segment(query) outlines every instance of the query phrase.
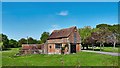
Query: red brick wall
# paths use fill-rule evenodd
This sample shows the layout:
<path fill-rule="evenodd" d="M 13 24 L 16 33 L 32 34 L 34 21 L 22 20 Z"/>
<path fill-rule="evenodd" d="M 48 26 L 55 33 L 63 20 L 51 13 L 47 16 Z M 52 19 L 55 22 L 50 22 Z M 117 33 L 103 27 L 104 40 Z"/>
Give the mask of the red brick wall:
<path fill-rule="evenodd" d="M 80 44 L 76 44 L 76 52 L 78 52 L 82 49 L 80 47 L 81 45 Z"/>
<path fill-rule="evenodd" d="M 55 45 L 53 44 L 48 44 L 48 53 L 54 53 L 55 51 Z M 51 49 L 50 47 L 51 45 Z"/>
<path fill-rule="evenodd" d="M 48 40 L 48 43 L 67 43 L 67 38 L 64 38 L 60 39 L 52 39 Z"/>

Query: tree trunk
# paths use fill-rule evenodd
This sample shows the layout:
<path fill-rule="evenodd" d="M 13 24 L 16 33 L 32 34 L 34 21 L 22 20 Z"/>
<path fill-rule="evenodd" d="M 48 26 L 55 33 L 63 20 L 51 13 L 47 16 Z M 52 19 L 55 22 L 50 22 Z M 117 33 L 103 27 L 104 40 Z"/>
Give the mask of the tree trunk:
<path fill-rule="evenodd" d="M 86 45 L 86 46 L 88 50 L 88 45 Z"/>
<path fill-rule="evenodd" d="M 100 44 L 100 52 L 101 50 L 101 42 Z"/>
<path fill-rule="evenodd" d="M 115 49 L 115 44 L 116 44 L 114 41 L 114 47 Z"/>
<path fill-rule="evenodd" d="M 2 47 L 0 47 L 0 51 L 2 51 Z"/>
<path fill-rule="evenodd" d="M 103 46 L 103 50 L 104 48 L 104 43 L 102 44 Z"/>
<path fill-rule="evenodd" d="M 92 48 L 94 51 L 94 45 L 92 43 Z"/>
<path fill-rule="evenodd" d="M 83 46 L 83 51 L 84 49 L 84 44 Z"/>
<path fill-rule="evenodd" d="M 113 50 L 115 50 L 115 48 L 116 42 L 113 43 L 114 47 L 113 45 Z"/>

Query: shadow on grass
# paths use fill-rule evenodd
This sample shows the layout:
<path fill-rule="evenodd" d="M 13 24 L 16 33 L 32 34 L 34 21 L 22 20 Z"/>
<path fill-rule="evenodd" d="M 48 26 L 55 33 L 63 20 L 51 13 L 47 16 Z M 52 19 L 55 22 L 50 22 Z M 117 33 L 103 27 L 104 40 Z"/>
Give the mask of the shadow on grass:
<path fill-rule="evenodd" d="M 5 48 L 7 49 L 2 49 L 2 51 L 10 51 L 12 49 L 10 48 Z"/>

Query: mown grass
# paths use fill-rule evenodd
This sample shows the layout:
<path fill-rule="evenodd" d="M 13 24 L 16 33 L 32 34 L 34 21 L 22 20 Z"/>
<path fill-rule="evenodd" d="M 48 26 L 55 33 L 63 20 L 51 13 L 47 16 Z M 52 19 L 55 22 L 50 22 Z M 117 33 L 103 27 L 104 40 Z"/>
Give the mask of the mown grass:
<path fill-rule="evenodd" d="M 0 50 L 0 68 L 2 65 L 2 52 Z"/>
<path fill-rule="evenodd" d="M 100 54 L 85 52 L 80 52 L 75 54 L 63 55 L 48 55 L 38 54 L 23 56 L 15 57 L 14 54 L 18 53 L 18 50 L 20 49 L 15 48 L 14 49 L 7 51 L 3 51 L 2 54 L 2 65 L 5 66 L 118 66 L 118 58 L 117 56 L 113 56 Z"/>
<path fill-rule="evenodd" d="M 116 47 L 113 49 L 113 47 L 105 47 L 101 50 L 107 52 L 115 52 L 120 53 L 119 48 L 120 50 L 120 48 Z"/>
<path fill-rule="evenodd" d="M 113 50 L 113 47 L 101 47 L 101 51 L 106 52 L 111 52 L 120 53 L 120 48 L 119 47 L 115 47 Z M 95 50 L 100 51 L 100 47 L 93 48 L 95 49 L 93 50 L 97 51 Z M 92 50 L 92 47 L 89 47 L 89 50 Z"/>

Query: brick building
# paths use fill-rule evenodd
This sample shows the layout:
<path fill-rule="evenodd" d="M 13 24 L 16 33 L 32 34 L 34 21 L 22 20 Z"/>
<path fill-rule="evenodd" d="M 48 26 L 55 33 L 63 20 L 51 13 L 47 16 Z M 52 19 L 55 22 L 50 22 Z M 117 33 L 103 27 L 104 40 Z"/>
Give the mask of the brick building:
<path fill-rule="evenodd" d="M 68 28 L 59 30 L 54 30 L 49 37 L 44 45 L 44 53 L 49 54 L 63 54 L 61 53 L 67 54 L 79 52 L 81 49 L 81 43 L 79 42 L 81 42 L 79 33 L 78 32 L 76 27 L 72 27 Z"/>
<path fill-rule="evenodd" d="M 46 43 L 42 44 L 23 44 L 21 50 L 19 51 L 23 54 L 67 54 L 79 52 L 81 49 L 81 43 L 80 36 L 76 27 L 75 26 L 73 27 L 67 28 L 59 30 L 54 30 L 46 41 Z"/>

